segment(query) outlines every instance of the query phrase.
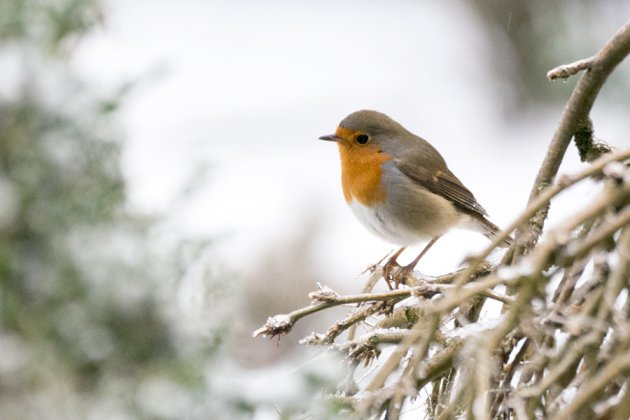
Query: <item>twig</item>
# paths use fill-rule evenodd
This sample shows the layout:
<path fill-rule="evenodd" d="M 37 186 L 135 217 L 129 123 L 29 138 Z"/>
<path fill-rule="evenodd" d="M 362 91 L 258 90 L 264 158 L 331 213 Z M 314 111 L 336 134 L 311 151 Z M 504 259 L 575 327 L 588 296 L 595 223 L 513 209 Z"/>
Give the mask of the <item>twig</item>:
<path fill-rule="evenodd" d="M 551 81 L 559 78 L 566 79 L 569 77 L 574 75 L 583 70 L 590 70 L 591 66 L 595 60 L 595 57 L 590 57 L 585 59 L 579 60 L 573 63 L 562 65 L 555 68 L 547 72 L 547 78 Z"/>
<path fill-rule="evenodd" d="M 356 310 L 352 312 L 344 319 L 335 323 L 323 334 L 319 334 L 313 333 L 299 341 L 301 344 L 320 345 L 330 344 L 344 331 L 371 316 L 383 310 L 386 306 L 386 302 L 378 302 L 371 305 L 357 308 Z M 399 299 L 394 299 L 391 304 L 396 303 Z"/>
<path fill-rule="evenodd" d="M 511 382 L 517 369 L 521 364 L 525 358 L 526 354 L 530 348 L 531 344 L 531 339 L 525 338 L 523 343 L 514 358 L 514 359 L 507 368 L 507 372 L 505 376 L 502 380 L 501 387 L 497 393 L 491 405 L 492 418 L 495 418 L 500 409 L 503 402 L 511 389 Z"/>
<path fill-rule="evenodd" d="M 437 285 L 425 284 L 425 285 L 404 289 L 397 289 L 384 292 L 368 293 L 353 295 L 348 295 L 344 296 L 338 295 L 334 296 L 330 295 L 326 296 L 320 295 L 317 291 L 308 295 L 317 303 L 321 302 L 322 305 L 329 304 L 335 304 L 335 306 L 348 304 L 363 303 L 378 301 L 387 301 L 396 298 L 406 298 L 412 296 L 416 296 L 431 297 L 441 292 L 449 287 L 449 285 Z"/>
<path fill-rule="evenodd" d="M 267 322 L 253 333 L 254 337 L 260 336 L 269 337 L 287 334 L 298 320 L 306 316 L 332 307 L 349 304 L 385 301 L 397 302 L 408 297 L 417 296 L 430 298 L 435 295 L 452 289 L 453 286 L 446 284 L 431 284 L 427 283 L 422 285 L 404 289 L 399 289 L 383 292 L 341 296 L 329 288 L 319 285 L 319 290 L 308 294 L 314 303 L 306 307 L 294 311 L 288 314 L 281 314 L 268 318 Z M 513 299 L 500 295 L 489 290 L 478 289 L 474 292 L 509 305 Z"/>
<path fill-rule="evenodd" d="M 426 323 L 419 320 L 415 325 L 411 332 L 394 351 L 372 379 L 366 388 L 366 392 L 375 391 L 381 388 L 389 376 L 398 366 L 400 362 L 417 340 L 424 335 L 432 337 L 437 327 L 434 323 Z"/>
<path fill-rule="evenodd" d="M 626 208 L 626 209 L 601 226 L 585 239 L 578 243 L 571 244 L 560 257 L 560 264 L 563 264 L 562 260 L 566 258 L 567 262 L 565 264 L 571 263 L 577 259 L 582 258 L 594 248 L 604 241 L 612 237 L 613 234 L 630 222 L 630 208 Z"/>
<path fill-rule="evenodd" d="M 339 350 L 344 351 L 348 353 L 348 357 L 358 363 L 362 363 L 366 366 L 375 358 L 380 355 L 379 344 L 398 344 L 411 333 L 407 330 L 398 330 L 394 331 L 386 330 L 377 330 L 365 335 L 358 339 L 346 341 L 342 344 L 334 345 L 333 348 Z"/>
<path fill-rule="evenodd" d="M 383 270 L 380 264 L 391 254 L 391 252 L 386 255 L 377 263 L 369 266 L 363 273 L 371 271 L 371 274 L 363 288 L 361 293 L 366 293 L 371 292 L 383 275 Z M 348 332 L 348 340 L 352 340 L 355 338 L 357 323 L 350 325 Z"/>
<path fill-rule="evenodd" d="M 573 292 L 579 278 L 582 274 L 590 259 L 586 258 L 579 259 L 575 258 L 573 265 L 567 269 L 553 295 L 552 300 L 555 306 L 553 312 L 557 312 L 559 307 L 565 304 L 565 303 Z M 576 239 L 583 238 L 587 236 L 593 227 L 594 223 L 586 223 L 581 227 Z"/>
<path fill-rule="evenodd" d="M 335 302 L 331 303 L 315 305 L 311 305 L 294 311 L 288 314 L 279 314 L 268 318 L 264 325 L 253 332 L 252 336 L 255 337 L 261 336 L 271 338 L 278 335 L 284 335 L 290 332 L 295 323 L 300 319 L 306 316 L 338 305 Z"/>
<path fill-rule="evenodd" d="M 403 371 L 400 379 L 394 387 L 394 393 L 391 398 L 387 413 L 388 417 L 396 420 L 399 416 L 403 401 L 406 396 L 415 394 L 416 389 L 412 381 L 414 377 L 414 373 L 419 363 L 426 358 L 433 337 L 438 330 L 440 322 L 440 317 L 434 315 L 426 319 L 424 330 L 428 332 L 422 335 L 413 349 L 413 352 Z"/>
<path fill-rule="evenodd" d="M 442 377 L 438 378 L 433 381 L 433 387 L 439 387 L 438 391 L 439 394 L 434 403 L 433 416 L 431 417 L 440 420 L 451 419 L 457 410 L 461 403 L 458 398 L 462 394 L 458 394 L 454 400 L 450 400 L 455 383 L 455 376 L 460 373 L 452 366 L 448 373 Z"/>
<path fill-rule="evenodd" d="M 446 347 L 438 352 L 437 354 L 428 360 L 422 362 L 417 371 L 416 389 L 420 389 L 433 380 L 443 374 L 445 370 L 453 366 L 453 362 L 464 344 L 464 339 L 455 339 L 450 341 Z"/>
<path fill-rule="evenodd" d="M 413 293 L 412 289 L 402 289 L 379 293 L 369 293 L 356 295 L 342 296 L 328 288 L 322 288 L 321 285 L 319 290 L 308 295 L 315 301 L 315 303 L 303 308 L 298 309 L 287 314 L 281 314 L 268 318 L 267 322 L 260 328 L 253 332 L 253 336 L 273 337 L 274 336 L 287 334 L 298 320 L 308 315 L 333 307 L 348 304 L 379 301 L 384 301 L 393 299 L 398 300 L 408 297 Z M 423 287 L 417 293 L 430 293 L 431 291 Z"/>
<path fill-rule="evenodd" d="M 615 378 L 620 376 L 627 375 L 630 371 L 630 352 L 624 352 L 618 354 L 600 371 L 593 377 L 582 385 L 579 391 L 569 404 L 554 417 L 559 420 L 566 419 L 570 419 L 575 418 L 574 415 L 580 408 L 589 402 L 590 398 L 606 386 Z"/>

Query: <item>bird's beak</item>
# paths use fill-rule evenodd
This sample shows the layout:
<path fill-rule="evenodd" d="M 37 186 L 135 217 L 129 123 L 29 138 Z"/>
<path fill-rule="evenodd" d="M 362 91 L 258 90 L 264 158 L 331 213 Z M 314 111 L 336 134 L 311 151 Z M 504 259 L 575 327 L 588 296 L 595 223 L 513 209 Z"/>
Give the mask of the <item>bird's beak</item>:
<path fill-rule="evenodd" d="M 325 135 L 318 138 L 321 140 L 329 141 L 333 141 L 337 142 L 341 140 L 341 138 L 333 134 L 329 135 Z"/>

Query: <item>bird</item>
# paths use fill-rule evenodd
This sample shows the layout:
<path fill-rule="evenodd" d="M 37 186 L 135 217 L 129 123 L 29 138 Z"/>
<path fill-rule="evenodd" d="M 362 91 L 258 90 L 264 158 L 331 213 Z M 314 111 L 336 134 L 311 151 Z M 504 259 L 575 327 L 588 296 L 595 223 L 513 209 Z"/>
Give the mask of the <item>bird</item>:
<path fill-rule="evenodd" d="M 340 122 L 334 134 L 322 136 L 318 139 L 337 143 L 341 162 L 341 178 L 343 197 L 358 220 L 370 231 L 384 240 L 402 247 L 383 265 L 383 276 L 390 289 L 399 287 L 435 242 L 454 226 L 479 232 L 492 240 L 501 233 L 500 229 L 487 218 L 487 213 L 467 187 L 451 172 L 441 154 L 426 140 L 412 133 L 385 114 L 371 110 L 360 110 L 350 114 Z M 408 246 L 428 241 L 427 245 L 409 265 L 402 267 L 397 262 L 397 258 Z M 499 244 L 504 247 L 511 245 L 512 239 L 508 237 Z"/>

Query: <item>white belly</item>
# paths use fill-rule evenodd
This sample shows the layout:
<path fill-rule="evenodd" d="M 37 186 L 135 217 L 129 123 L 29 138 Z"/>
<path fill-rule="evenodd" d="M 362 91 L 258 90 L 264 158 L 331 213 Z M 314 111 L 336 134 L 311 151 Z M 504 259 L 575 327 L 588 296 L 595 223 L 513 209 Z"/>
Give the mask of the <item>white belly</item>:
<path fill-rule="evenodd" d="M 431 239 L 431 235 L 422 235 L 417 232 L 413 232 L 392 218 L 390 216 L 383 206 L 369 207 L 365 206 L 354 199 L 348 204 L 357 219 L 369 230 L 374 234 L 388 242 L 401 246 L 409 246 L 421 241 L 425 241 Z"/>

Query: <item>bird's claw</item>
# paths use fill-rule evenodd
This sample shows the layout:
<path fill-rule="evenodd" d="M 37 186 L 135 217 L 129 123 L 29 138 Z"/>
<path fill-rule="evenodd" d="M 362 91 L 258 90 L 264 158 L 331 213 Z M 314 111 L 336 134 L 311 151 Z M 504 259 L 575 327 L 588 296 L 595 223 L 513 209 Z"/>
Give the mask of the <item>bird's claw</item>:
<path fill-rule="evenodd" d="M 392 286 L 392 281 L 396 283 L 394 279 L 396 274 L 401 267 L 393 257 L 386 262 L 383 267 L 383 277 L 386 282 L 389 289 L 391 290 L 395 289 Z"/>
<path fill-rule="evenodd" d="M 390 290 L 398 289 L 400 284 L 406 284 L 407 278 L 411 275 L 413 271 L 413 267 L 409 266 L 401 266 L 394 260 L 390 259 L 383 267 L 383 276 Z"/>

